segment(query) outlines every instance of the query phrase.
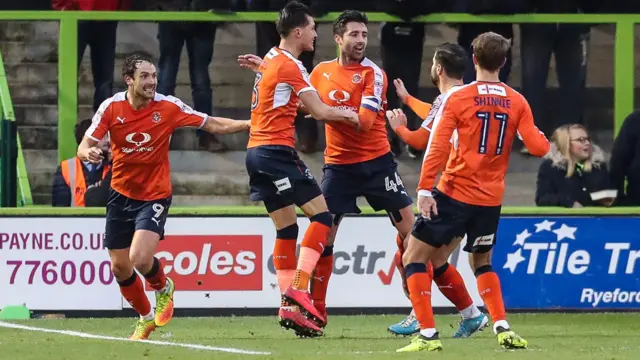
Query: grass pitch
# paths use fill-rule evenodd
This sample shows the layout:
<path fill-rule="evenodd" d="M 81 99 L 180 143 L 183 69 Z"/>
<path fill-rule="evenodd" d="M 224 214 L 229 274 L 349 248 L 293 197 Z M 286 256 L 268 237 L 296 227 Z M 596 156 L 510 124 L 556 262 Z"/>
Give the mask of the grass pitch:
<path fill-rule="evenodd" d="M 640 351 L 640 313 L 616 314 L 511 314 L 508 319 L 514 330 L 529 341 L 529 350 L 509 351 L 500 348 L 494 335 L 488 328 L 468 339 L 450 339 L 458 322 L 458 316 L 437 316 L 437 322 L 444 348 L 443 352 L 435 353 L 396 354 L 395 350 L 407 344 L 410 338 L 396 337 L 386 331 L 387 326 L 402 319 L 402 315 L 390 316 L 330 316 L 325 337 L 312 339 L 298 339 L 292 333 L 279 328 L 275 317 L 236 317 L 174 318 L 170 324 L 154 332 L 150 339 L 164 344 L 139 343 L 119 340 L 130 335 L 135 320 L 122 318 L 109 319 L 30 320 L 11 323 L 39 329 L 50 329 L 80 332 L 63 334 L 0 327 L 0 352 L 2 359 L 14 360 L 43 359 L 49 360 L 150 359 L 186 360 L 199 359 L 293 359 L 297 360 L 324 359 L 421 359 L 428 357 L 457 360 L 482 359 L 523 359 L 602 360 L 637 359 Z M 260 355 L 228 353 L 232 351 L 255 351 L 269 353 Z M 79 337 L 82 333 L 115 338 L 101 339 Z M 188 344 L 227 349 L 196 349 Z"/>

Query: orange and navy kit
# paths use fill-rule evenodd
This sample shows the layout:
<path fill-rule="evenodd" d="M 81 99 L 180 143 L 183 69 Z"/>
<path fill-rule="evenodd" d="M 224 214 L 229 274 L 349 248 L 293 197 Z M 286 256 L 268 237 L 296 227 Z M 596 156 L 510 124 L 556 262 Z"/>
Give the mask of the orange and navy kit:
<path fill-rule="evenodd" d="M 433 196 L 437 203 L 438 215 L 430 220 L 420 217 L 414 227 L 414 236 L 435 246 L 449 243 L 454 237 L 468 235 L 466 251 L 485 252 L 491 249 L 494 243 L 505 186 L 505 178 L 514 137 L 519 136 L 533 156 L 543 156 L 549 151 L 550 145 L 544 134 L 535 126 L 531 110 L 523 96 L 503 83 L 474 82 L 467 85 L 454 87 L 443 96 L 442 104 L 436 112 L 432 123 L 431 136 L 423 161 L 417 195 Z M 436 176 L 441 172 L 441 176 L 436 187 Z"/>
<path fill-rule="evenodd" d="M 325 128 L 326 136 L 325 165 L 321 187 L 330 211 L 334 214 L 361 213 L 355 200 L 360 196 L 364 196 L 373 209 L 393 212 L 409 206 L 412 202 L 397 171 L 397 165 L 392 154 L 387 136 L 385 115 L 388 81 L 385 72 L 366 57 L 359 64 L 342 66 L 337 59 L 321 63 L 316 66 L 310 76 L 311 83 L 317 90 L 323 102 L 329 106 L 348 109 L 358 113 L 361 126 L 357 129 L 342 123 L 326 123 Z"/>
<path fill-rule="evenodd" d="M 107 206 L 107 218 L 105 240 L 105 246 L 110 249 L 126 248 L 130 246 L 133 234 L 137 230 L 144 229 L 164 235 L 164 225 L 172 197 L 172 193 L 169 158 L 169 148 L 171 136 L 177 127 L 202 127 L 207 119 L 208 115 L 195 111 L 175 97 L 156 94 L 153 100 L 143 109 L 134 110 L 129 103 L 126 92 L 120 92 L 103 102 L 94 116 L 92 124 L 85 135 L 95 141 L 99 141 L 106 136 L 109 136 L 113 156 L 111 190 Z"/>
<path fill-rule="evenodd" d="M 256 75 L 253 89 L 251 107 L 251 128 L 245 161 L 250 183 L 250 201 L 263 201 L 268 213 L 293 204 L 300 206 L 320 195 L 321 191 L 310 171 L 295 151 L 295 128 L 294 124 L 298 109 L 299 95 L 308 91 L 317 91 L 310 83 L 308 74 L 302 63 L 291 54 L 285 50 L 274 47 L 265 55 Z"/>

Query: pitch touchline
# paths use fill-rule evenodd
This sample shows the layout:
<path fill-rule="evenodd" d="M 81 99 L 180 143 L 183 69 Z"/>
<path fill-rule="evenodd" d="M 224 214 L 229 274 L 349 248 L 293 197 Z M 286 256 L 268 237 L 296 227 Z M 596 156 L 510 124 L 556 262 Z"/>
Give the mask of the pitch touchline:
<path fill-rule="evenodd" d="M 81 332 L 34 327 L 10 323 L 0 321 L 0 327 L 48 333 L 53 333 L 82 338 L 117 341 L 137 343 L 136 342 L 167 346 L 179 347 L 192 349 L 223 352 L 252 355 L 270 355 L 270 352 L 264 352 L 245 350 L 234 348 L 227 348 L 196 344 L 180 343 L 163 341 L 149 340 L 131 340 L 124 338 L 90 334 Z"/>

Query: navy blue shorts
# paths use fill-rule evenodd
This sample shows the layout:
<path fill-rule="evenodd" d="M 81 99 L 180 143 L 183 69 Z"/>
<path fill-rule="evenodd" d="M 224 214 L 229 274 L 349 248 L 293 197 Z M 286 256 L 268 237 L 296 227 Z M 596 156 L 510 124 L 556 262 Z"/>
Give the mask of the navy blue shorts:
<path fill-rule="evenodd" d="M 438 248 L 443 245 L 448 245 L 454 238 L 467 236 L 467 241 L 464 247 L 465 252 L 478 253 L 486 253 L 494 247 L 501 211 L 501 206 L 480 206 L 467 204 L 456 200 L 436 190 L 432 193 L 439 213 L 437 216 L 432 215 L 430 220 L 418 215 L 411 234 L 421 241 Z"/>
<path fill-rule="evenodd" d="M 159 234 L 162 240 L 164 237 L 164 229 L 172 197 L 151 201 L 146 201 L 134 200 L 112 189 L 111 188 L 107 205 L 106 226 L 104 244 L 107 249 L 125 249 L 130 247 L 136 230 L 148 230 Z"/>
<path fill-rule="evenodd" d="M 391 152 L 376 158 L 365 162 L 345 165 L 331 164 L 324 165 L 323 176 L 321 187 L 330 212 L 334 214 L 357 214 L 361 212 L 356 201 L 359 196 L 364 196 L 372 208 L 376 211 L 384 210 L 392 212 L 402 209 L 412 204 L 412 199 L 408 194 L 397 171 L 397 165 Z"/>
<path fill-rule="evenodd" d="M 246 168 L 249 176 L 251 201 L 263 201 L 269 213 L 293 204 L 300 206 L 322 194 L 317 182 L 307 167 L 292 147 L 278 145 L 271 145 L 267 146 L 260 146 L 248 149 L 246 155 Z"/>

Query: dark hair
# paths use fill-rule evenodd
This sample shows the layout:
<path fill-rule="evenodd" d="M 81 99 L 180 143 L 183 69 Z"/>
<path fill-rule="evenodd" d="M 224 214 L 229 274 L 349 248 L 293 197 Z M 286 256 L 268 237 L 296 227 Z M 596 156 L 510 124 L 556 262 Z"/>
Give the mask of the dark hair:
<path fill-rule="evenodd" d="M 499 70 L 503 65 L 506 60 L 510 46 L 510 41 L 501 35 L 493 32 L 487 32 L 477 36 L 472 42 L 473 53 L 475 56 L 480 67 L 485 70 L 494 72 Z"/>
<path fill-rule="evenodd" d="M 74 130 L 74 134 L 78 145 L 81 143 L 86 132 L 89 129 L 92 124 L 92 119 L 88 118 L 90 119 L 85 119 L 80 121 L 76 123 Z"/>
<path fill-rule="evenodd" d="M 298 27 L 303 27 L 309 24 L 309 20 L 308 17 L 312 17 L 312 14 L 307 6 L 297 1 L 291 1 L 279 12 L 279 17 L 276 23 L 276 27 L 278 32 L 281 37 L 285 37 L 289 35 L 292 30 Z"/>
<path fill-rule="evenodd" d="M 133 78 L 136 70 L 137 70 L 141 62 L 148 62 L 153 64 L 152 56 L 145 52 L 136 52 L 127 56 L 124 60 L 122 67 L 122 76 L 128 76 Z"/>
<path fill-rule="evenodd" d="M 467 65 L 468 59 L 466 51 L 460 45 L 451 43 L 445 43 L 436 47 L 435 52 L 435 61 L 443 67 L 445 73 L 450 77 L 454 79 L 462 79 Z"/>
<path fill-rule="evenodd" d="M 346 10 L 340 14 L 333 24 L 333 31 L 334 35 L 343 36 L 346 30 L 348 23 L 353 22 L 362 23 L 366 25 L 368 24 L 368 18 L 365 13 L 359 11 L 353 10 Z"/>

